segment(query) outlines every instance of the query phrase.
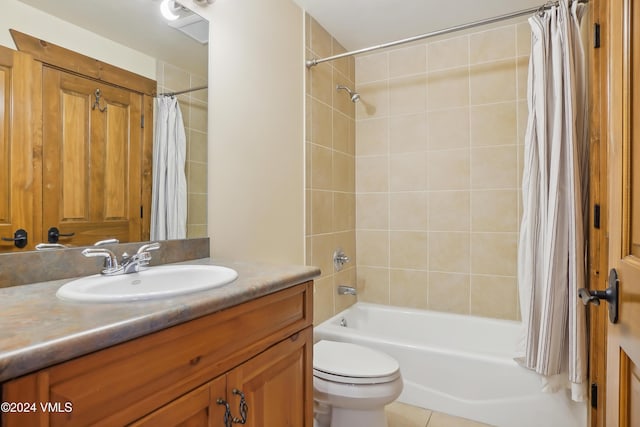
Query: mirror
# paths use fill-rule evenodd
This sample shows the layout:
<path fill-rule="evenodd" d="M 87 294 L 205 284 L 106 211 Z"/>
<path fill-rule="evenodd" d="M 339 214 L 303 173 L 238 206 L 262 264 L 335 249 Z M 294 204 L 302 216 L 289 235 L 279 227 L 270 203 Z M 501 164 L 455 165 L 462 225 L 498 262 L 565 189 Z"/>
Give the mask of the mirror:
<path fill-rule="evenodd" d="M 8 30 L 12 28 L 157 81 L 158 93 L 177 92 L 207 85 L 208 42 L 208 22 L 184 7 L 178 14 L 182 17 L 170 25 L 160 14 L 160 0 L 120 0 L 98 1 L 74 0 L 6 0 L 7 13 L 0 20 L 0 44 L 14 49 Z M 178 95 L 184 121 L 187 140 L 186 170 L 188 198 L 187 238 L 207 236 L 206 214 L 207 204 L 207 89 Z M 98 36 L 82 37 L 86 30 Z M 95 42 L 100 39 L 107 39 L 104 45 Z M 30 243 L 40 243 L 30 237 Z M 111 237 L 107 234 L 98 237 Z"/>

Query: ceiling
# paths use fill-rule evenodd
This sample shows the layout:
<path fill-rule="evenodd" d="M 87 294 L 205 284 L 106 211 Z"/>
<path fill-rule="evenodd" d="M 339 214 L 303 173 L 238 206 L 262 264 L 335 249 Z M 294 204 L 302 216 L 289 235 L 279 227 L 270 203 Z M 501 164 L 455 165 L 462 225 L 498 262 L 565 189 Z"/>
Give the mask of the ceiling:
<path fill-rule="evenodd" d="M 338 0 L 293 0 L 313 17 L 348 50 L 355 50 L 431 32 L 514 12 L 541 6 L 546 0 Z"/>
<path fill-rule="evenodd" d="M 196 41 L 168 25 L 161 15 L 159 8 L 160 0 L 18 0 L 26 4 L 97 34 L 168 63 L 174 64 L 202 76 L 207 77 L 208 47 Z M 182 16 L 192 12 L 183 11 Z"/>

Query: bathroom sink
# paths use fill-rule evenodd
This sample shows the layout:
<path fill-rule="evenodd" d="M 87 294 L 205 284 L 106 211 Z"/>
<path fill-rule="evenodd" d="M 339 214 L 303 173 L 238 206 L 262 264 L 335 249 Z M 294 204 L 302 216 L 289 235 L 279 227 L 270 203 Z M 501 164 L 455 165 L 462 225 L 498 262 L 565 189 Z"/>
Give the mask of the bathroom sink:
<path fill-rule="evenodd" d="M 173 265 L 171 266 L 157 266 L 135 273 L 109 276 L 98 274 L 74 280 L 67 283 L 58 290 L 56 295 L 59 299 L 87 302 L 122 302 L 165 298 L 220 287 L 230 283 L 236 279 L 238 275 L 236 271 L 230 268 L 219 266 L 193 265 Z"/>

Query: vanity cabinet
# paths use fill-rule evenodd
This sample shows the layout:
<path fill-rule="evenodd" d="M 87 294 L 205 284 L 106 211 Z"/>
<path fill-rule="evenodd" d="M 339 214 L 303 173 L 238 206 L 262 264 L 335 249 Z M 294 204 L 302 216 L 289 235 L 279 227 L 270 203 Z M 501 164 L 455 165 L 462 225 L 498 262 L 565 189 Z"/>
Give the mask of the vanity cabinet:
<path fill-rule="evenodd" d="M 278 292 L 33 373 L 4 383 L 2 389 L 2 401 L 10 402 L 48 402 L 58 411 L 44 411 L 38 406 L 33 413 L 3 413 L 2 426 L 110 426 L 125 425 L 148 426 L 215 426 L 226 427 L 224 419 L 227 401 L 232 417 L 241 418 L 240 404 L 243 397 L 246 403 L 246 425 L 257 427 L 312 427 L 313 421 L 312 360 L 312 282 L 307 282 Z"/>

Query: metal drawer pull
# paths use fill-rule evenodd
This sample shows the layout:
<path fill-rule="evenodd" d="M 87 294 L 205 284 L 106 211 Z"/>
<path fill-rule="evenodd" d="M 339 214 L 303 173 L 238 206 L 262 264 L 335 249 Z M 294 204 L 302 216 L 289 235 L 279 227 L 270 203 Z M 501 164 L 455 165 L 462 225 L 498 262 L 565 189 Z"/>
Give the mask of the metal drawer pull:
<path fill-rule="evenodd" d="M 228 403 L 224 400 L 220 398 L 218 398 L 215 402 L 219 405 L 224 405 L 226 409 L 225 408 L 224 419 L 224 427 L 232 427 L 232 417 L 230 407 Z"/>
<path fill-rule="evenodd" d="M 233 417 L 232 422 L 236 424 L 246 424 L 247 418 L 248 406 L 243 392 L 234 388 L 232 391 L 232 393 L 241 397 L 239 405 L 239 410 L 241 418 Z"/>

